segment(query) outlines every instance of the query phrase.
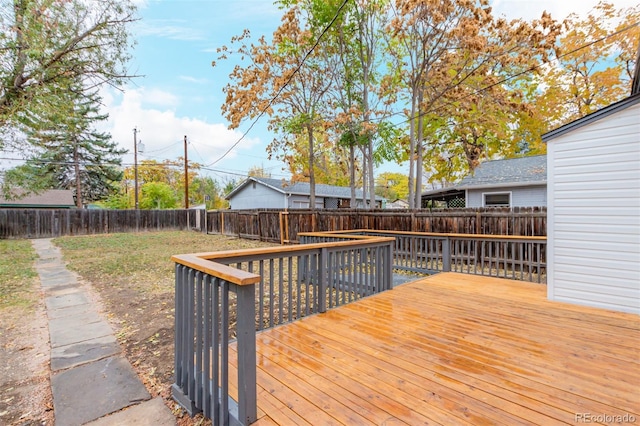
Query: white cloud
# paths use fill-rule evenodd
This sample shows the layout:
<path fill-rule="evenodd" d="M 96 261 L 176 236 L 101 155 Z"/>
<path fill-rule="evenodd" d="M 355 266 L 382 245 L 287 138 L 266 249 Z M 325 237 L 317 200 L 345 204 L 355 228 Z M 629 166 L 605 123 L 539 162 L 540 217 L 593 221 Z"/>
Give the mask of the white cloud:
<path fill-rule="evenodd" d="M 147 21 L 143 20 L 138 22 L 135 26 L 135 34 L 142 37 L 147 36 L 153 36 L 175 40 L 186 41 L 194 41 L 203 40 L 206 38 L 202 31 L 191 27 L 188 22 L 181 20 L 167 20 L 156 19 Z"/>
<path fill-rule="evenodd" d="M 192 76 L 180 75 L 178 78 L 181 80 L 191 83 L 200 84 L 204 84 L 208 83 L 208 79 L 204 78 L 197 78 Z"/>
<path fill-rule="evenodd" d="M 188 140 L 196 150 L 188 155 L 190 159 L 205 164 L 212 163 L 225 153 L 241 136 L 240 132 L 229 130 L 223 123 L 209 123 L 199 119 L 177 116 L 169 100 L 178 102 L 178 98 L 170 93 L 157 89 L 142 88 L 127 90 L 123 93 L 105 92 L 103 96 L 105 111 L 110 114 L 106 130 L 110 132 L 115 142 L 121 147 L 131 152 L 123 157 L 124 163 L 133 163 L 133 128 L 138 129 L 137 138 L 138 142 L 142 141 L 145 147 L 144 152 L 138 157 L 140 161 L 146 159 L 155 159 L 159 161 L 177 158 L 184 155 L 184 136 L 187 135 Z M 236 151 L 249 151 L 261 142 L 255 138 L 245 138 L 240 145 L 224 159 L 236 158 Z M 150 102 L 153 98 L 160 101 L 154 106 Z"/>

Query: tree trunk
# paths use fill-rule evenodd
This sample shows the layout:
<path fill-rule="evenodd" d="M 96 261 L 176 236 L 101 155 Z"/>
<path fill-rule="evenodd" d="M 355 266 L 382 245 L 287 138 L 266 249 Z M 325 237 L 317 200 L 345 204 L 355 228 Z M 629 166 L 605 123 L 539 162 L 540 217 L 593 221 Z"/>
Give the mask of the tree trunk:
<path fill-rule="evenodd" d="M 76 197 L 76 208 L 82 208 L 83 206 L 82 191 L 80 171 L 79 162 L 78 144 L 74 143 L 73 153 L 74 167 L 75 175 Z"/>
<path fill-rule="evenodd" d="M 411 105 L 410 125 L 409 144 L 409 172 L 408 181 L 409 191 L 408 195 L 409 209 L 415 209 L 415 189 L 414 184 L 415 162 L 415 120 L 416 100 L 415 93 L 416 91 L 414 87 Z"/>
<path fill-rule="evenodd" d="M 314 210 L 316 209 L 315 198 L 315 185 L 314 162 L 314 155 L 315 157 L 314 148 L 314 142 L 313 127 L 311 124 L 307 124 L 307 129 L 309 145 L 309 180 L 310 188 L 309 199 L 310 209 Z"/>
<path fill-rule="evenodd" d="M 355 208 L 357 203 L 356 198 L 356 184 L 355 161 L 355 147 L 352 143 L 349 148 L 349 156 L 350 178 L 350 208 Z"/>
<path fill-rule="evenodd" d="M 374 175 L 373 154 L 373 142 L 371 137 L 369 137 L 368 144 L 369 157 L 368 166 L 368 172 L 367 176 L 368 176 L 369 191 L 370 201 L 369 208 L 372 209 L 376 207 L 375 198 L 375 179 Z"/>
<path fill-rule="evenodd" d="M 416 160 L 415 203 L 415 208 L 421 208 L 422 206 L 421 200 L 422 184 L 423 160 L 423 136 L 424 132 L 423 119 L 421 115 L 422 109 L 423 95 L 424 93 L 422 89 L 419 89 L 418 98 L 418 132 L 416 140 Z"/>

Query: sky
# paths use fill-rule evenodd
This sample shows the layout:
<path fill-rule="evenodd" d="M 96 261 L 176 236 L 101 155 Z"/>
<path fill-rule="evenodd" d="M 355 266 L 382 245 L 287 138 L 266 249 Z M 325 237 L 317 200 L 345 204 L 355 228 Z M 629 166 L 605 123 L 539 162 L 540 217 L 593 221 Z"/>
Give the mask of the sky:
<path fill-rule="evenodd" d="M 280 22 L 281 12 L 268 0 L 138 0 L 140 20 L 132 27 L 133 35 L 137 41 L 130 66 L 131 73 L 139 75 L 121 91 L 110 89 L 103 92 L 104 111 L 110 113 L 107 128 L 116 143 L 131 153 L 123 155 L 123 164 L 133 164 L 134 128 L 138 130 L 136 138 L 144 144 L 144 151 L 138 155 L 138 161 L 149 159 L 161 161 L 168 159 L 175 160 L 184 154 L 184 136 L 188 138 L 187 153 L 189 160 L 208 166 L 202 173 L 224 183 L 245 178 L 250 167 L 259 166 L 270 172 L 274 178 L 289 178 L 281 162 L 268 160 L 265 148 L 274 139 L 267 129 L 267 117 L 263 117 L 236 147 L 222 159 L 223 154 L 240 139 L 251 123 L 246 121 L 238 130 L 229 130 L 221 112 L 230 65 L 213 68 L 210 63 L 217 57 L 216 48 L 229 43 L 232 36 L 241 34 L 245 28 L 249 28 L 253 37 L 270 36 Z M 556 19 L 564 18 L 571 12 L 585 16 L 598 0 L 495 0 L 492 5 L 495 15 L 505 15 L 508 19 L 522 18 L 529 20 L 538 18 L 545 9 Z M 376 174 L 385 171 L 397 171 L 408 175 L 408 166 L 386 164 L 376 169 Z M 613 0 L 616 7 L 635 5 L 638 0 Z"/>

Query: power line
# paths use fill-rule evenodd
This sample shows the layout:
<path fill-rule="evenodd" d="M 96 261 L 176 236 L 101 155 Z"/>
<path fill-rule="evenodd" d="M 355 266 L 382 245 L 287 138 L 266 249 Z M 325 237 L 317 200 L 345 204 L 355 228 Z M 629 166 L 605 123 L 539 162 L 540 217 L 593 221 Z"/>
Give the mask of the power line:
<path fill-rule="evenodd" d="M 307 59 L 315 49 L 326 32 L 330 29 L 337 19 L 349 0 L 344 0 L 331 21 L 323 30 L 316 40 L 314 44 L 309 51 L 307 51 L 302 60 L 293 72 L 270 100 L 267 105 L 260 112 L 248 128 L 242 135 L 221 157 L 206 166 L 211 166 L 216 164 L 228 155 L 247 135 L 280 95 L 285 88 L 289 85 L 293 78 L 299 71 Z"/>
<path fill-rule="evenodd" d="M 552 61 L 558 61 L 563 58 L 593 45 L 620 34 L 640 25 L 640 22 L 636 22 L 615 32 L 580 46 L 568 52 L 562 54 L 553 59 Z M 456 101 L 463 100 L 486 91 L 498 85 L 502 84 L 522 75 L 529 73 L 546 64 L 536 64 L 525 70 L 504 78 L 501 80 L 484 87 L 455 100 Z M 401 125 L 409 122 L 413 119 L 421 118 L 426 115 L 437 111 L 446 105 L 442 105 L 434 110 L 426 111 L 414 117 L 412 117 L 398 123 L 393 124 L 393 127 L 397 127 Z M 451 102 L 446 102 L 447 105 L 453 105 L 453 101 Z"/>

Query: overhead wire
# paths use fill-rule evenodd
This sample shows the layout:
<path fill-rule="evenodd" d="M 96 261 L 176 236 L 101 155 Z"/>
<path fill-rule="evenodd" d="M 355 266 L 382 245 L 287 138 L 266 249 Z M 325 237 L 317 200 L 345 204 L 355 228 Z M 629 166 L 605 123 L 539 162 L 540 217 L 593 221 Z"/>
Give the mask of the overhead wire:
<path fill-rule="evenodd" d="M 460 101 L 484 92 L 498 85 L 502 84 L 520 76 L 536 70 L 547 64 L 543 63 L 534 65 L 524 70 L 504 78 L 498 81 L 474 91 L 454 101 Z M 572 50 L 555 57 L 550 61 L 558 61 L 563 58 L 593 45 L 620 34 L 640 25 L 640 22 L 636 22 L 613 33 L 607 35 L 600 38 L 584 44 Z M 437 111 L 446 105 L 441 105 L 438 109 L 423 112 L 413 117 L 408 118 L 398 123 L 393 123 L 392 126 L 396 127 L 409 122 L 413 119 L 417 119 Z M 453 105 L 453 101 L 444 103 L 447 105 Z M 398 115 L 398 113 L 394 113 L 393 115 Z"/>
<path fill-rule="evenodd" d="M 210 166 L 214 165 L 226 157 L 247 135 L 280 95 L 285 88 L 289 85 L 293 78 L 299 71 L 313 51 L 315 50 L 324 35 L 333 25 L 340 15 L 349 0 L 343 0 L 335 15 L 329 23 L 323 30 L 314 43 L 310 50 L 308 50 L 301 61 L 282 86 L 278 90 L 274 96 L 269 100 L 268 104 L 264 107 L 253 121 L 249 127 L 233 145 L 220 157 L 206 166 Z"/>

